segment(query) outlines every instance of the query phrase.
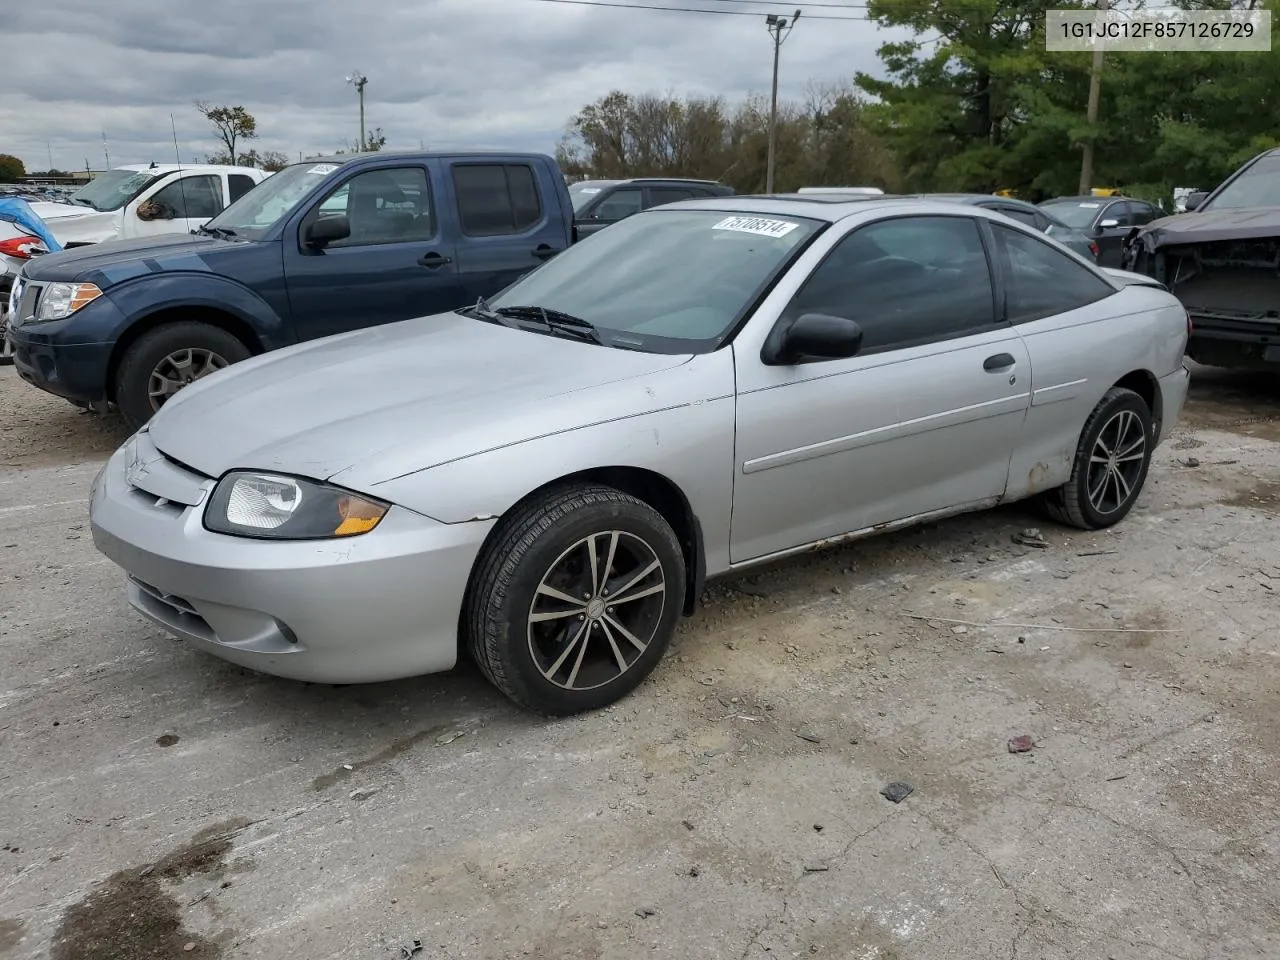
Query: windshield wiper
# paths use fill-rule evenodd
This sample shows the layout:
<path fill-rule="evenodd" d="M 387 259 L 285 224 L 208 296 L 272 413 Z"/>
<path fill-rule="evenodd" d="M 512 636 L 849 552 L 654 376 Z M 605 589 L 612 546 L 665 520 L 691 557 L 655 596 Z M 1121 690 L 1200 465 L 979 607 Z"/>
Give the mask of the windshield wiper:
<path fill-rule="evenodd" d="M 540 321 L 550 330 L 571 335 L 587 342 L 603 345 L 603 342 L 595 326 L 588 321 L 560 311 L 535 305 L 520 305 L 497 308 L 494 312 L 500 316 L 509 317 L 514 319 Z"/>

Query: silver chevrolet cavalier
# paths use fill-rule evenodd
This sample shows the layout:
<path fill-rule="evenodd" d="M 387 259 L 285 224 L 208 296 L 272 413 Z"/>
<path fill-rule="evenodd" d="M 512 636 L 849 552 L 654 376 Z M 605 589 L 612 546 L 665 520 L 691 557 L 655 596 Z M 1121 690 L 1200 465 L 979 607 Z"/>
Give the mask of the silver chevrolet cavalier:
<path fill-rule="evenodd" d="M 92 485 L 91 519 L 96 546 L 126 571 L 130 604 L 166 630 L 223 659 L 278 676 L 333 683 L 379 681 L 450 669 L 465 650 L 502 692 L 530 710 L 560 715 L 601 707 L 629 693 L 655 666 L 706 580 L 812 548 L 1004 502 L 1036 497 L 1058 521 L 1093 530 L 1120 522 L 1140 496 L 1154 447 L 1168 435 L 1186 399 L 1188 315 L 1177 300 L 1152 279 L 1096 267 L 1040 233 L 982 209 L 929 199 L 792 197 L 714 199 L 673 204 L 628 218 L 575 246 L 492 298 L 467 309 L 330 337 L 250 359 L 185 388 L 114 454 Z"/>

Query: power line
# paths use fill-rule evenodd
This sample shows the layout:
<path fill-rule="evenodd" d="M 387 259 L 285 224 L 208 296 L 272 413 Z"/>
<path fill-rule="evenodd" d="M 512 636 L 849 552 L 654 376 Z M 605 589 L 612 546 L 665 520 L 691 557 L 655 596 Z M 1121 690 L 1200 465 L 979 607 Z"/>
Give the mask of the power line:
<path fill-rule="evenodd" d="M 763 15 L 754 11 L 698 8 L 637 3 L 609 2 L 611 0 L 533 0 L 537 2 L 596 7 L 637 10 L 662 11 L 674 13 L 745 16 L 757 18 Z M 855 22 L 871 22 L 869 17 L 861 16 L 838 16 L 815 14 L 809 19 Z M 785 6 L 788 0 L 781 0 Z"/>

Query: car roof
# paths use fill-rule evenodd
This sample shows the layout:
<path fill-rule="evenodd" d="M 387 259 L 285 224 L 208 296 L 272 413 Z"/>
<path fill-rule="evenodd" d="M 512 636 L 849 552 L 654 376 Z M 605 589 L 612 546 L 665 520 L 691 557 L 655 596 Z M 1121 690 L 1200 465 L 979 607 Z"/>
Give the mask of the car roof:
<path fill-rule="evenodd" d="M 1136 199 L 1125 195 L 1112 195 L 1106 196 L 1081 195 L 1077 196 L 1069 196 L 1053 197 L 1041 202 L 1042 206 L 1044 204 L 1060 202 L 1106 202 Z"/>
<path fill-rule="evenodd" d="M 871 195 L 773 194 L 769 195 L 735 195 L 684 201 L 663 205 L 659 210 L 703 210 L 759 216 L 797 216 L 833 224 L 852 216 L 881 211 L 906 215 L 955 214 L 957 203 L 927 196 Z M 975 216 L 996 218 L 1002 215 L 969 204 Z"/>
<path fill-rule="evenodd" d="M 404 158 L 409 157 L 478 159 L 483 158 L 504 158 L 528 160 L 543 160 L 548 158 L 546 154 L 522 151 L 493 150 L 441 150 L 437 151 L 407 150 L 391 150 L 369 151 L 310 157 L 300 163 L 321 163 L 342 165 L 357 160 L 371 158 Z"/>
<path fill-rule="evenodd" d="M 148 164 L 137 164 L 123 165 L 111 169 L 125 170 L 141 172 L 153 172 L 160 175 L 186 170 L 232 171 L 237 172 L 249 171 L 256 173 L 264 172 L 257 168 L 216 164 L 204 164 L 194 163 L 190 164 L 160 163 Z"/>
<path fill-rule="evenodd" d="M 669 177 L 636 177 L 614 182 L 638 183 L 688 183 L 706 185 L 714 185 L 718 186 L 722 185 L 719 181 L 695 178 Z"/>

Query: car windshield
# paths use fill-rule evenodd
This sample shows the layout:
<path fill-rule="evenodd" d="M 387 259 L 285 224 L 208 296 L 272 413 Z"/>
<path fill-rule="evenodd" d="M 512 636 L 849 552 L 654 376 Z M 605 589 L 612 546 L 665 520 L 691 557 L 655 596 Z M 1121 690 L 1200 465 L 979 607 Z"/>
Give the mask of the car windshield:
<path fill-rule="evenodd" d="M 250 190 L 207 224 L 207 229 L 230 231 L 233 235 L 251 238 L 260 237 L 283 217 L 307 194 L 333 172 L 339 169 L 338 164 L 311 161 L 289 166 L 272 175 Z"/>
<path fill-rule="evenodd" d="M 122 207 L 137 196 L 146 186 L 157 179 L 157 174 L 148 170 L 140 171 L 117 169 L 104 172 L 70 195 L 69 200 L 101 212 L 113 211 Z"/>
<path fill-rule="evenodd" d="M 519 306 L 536 306 L 593 324 L 605 345 L 663 353 L 699 353 L 714 350 L 733 329 L 760 293 L 823 225 L 818 221 L 794 216 L 656 209 L 623 220 L 573 246 L 492 298 L 488 305 L 498 311 Z"/>
<path fill-rule="evenodd" d="M 618 181 L 582 181 L 569 186 L 569 192 L 574 212 L 578 212 L 597 195 L 601 193 L 604 189 Z"/>
<path fill-rule="evenodd" d="M 1064 225 L 1077 229 L 1083 229 L 1089 227 L 1103 205 L 1103 200 L 1062 200 L 1060 201 L 1049 201 L 1040 205 L 1043 210 Z"/>
<path fill-rule="evenodd" d="M 1253 164 L 1243 173 L 1224 188 L 1219 195 L 1200 207 L 1200 211 L 1207 210 L 1234 209 L 1264 207 L 1280 207 L 1280 155 L 1272 155 L 1262 158 Z"/>

